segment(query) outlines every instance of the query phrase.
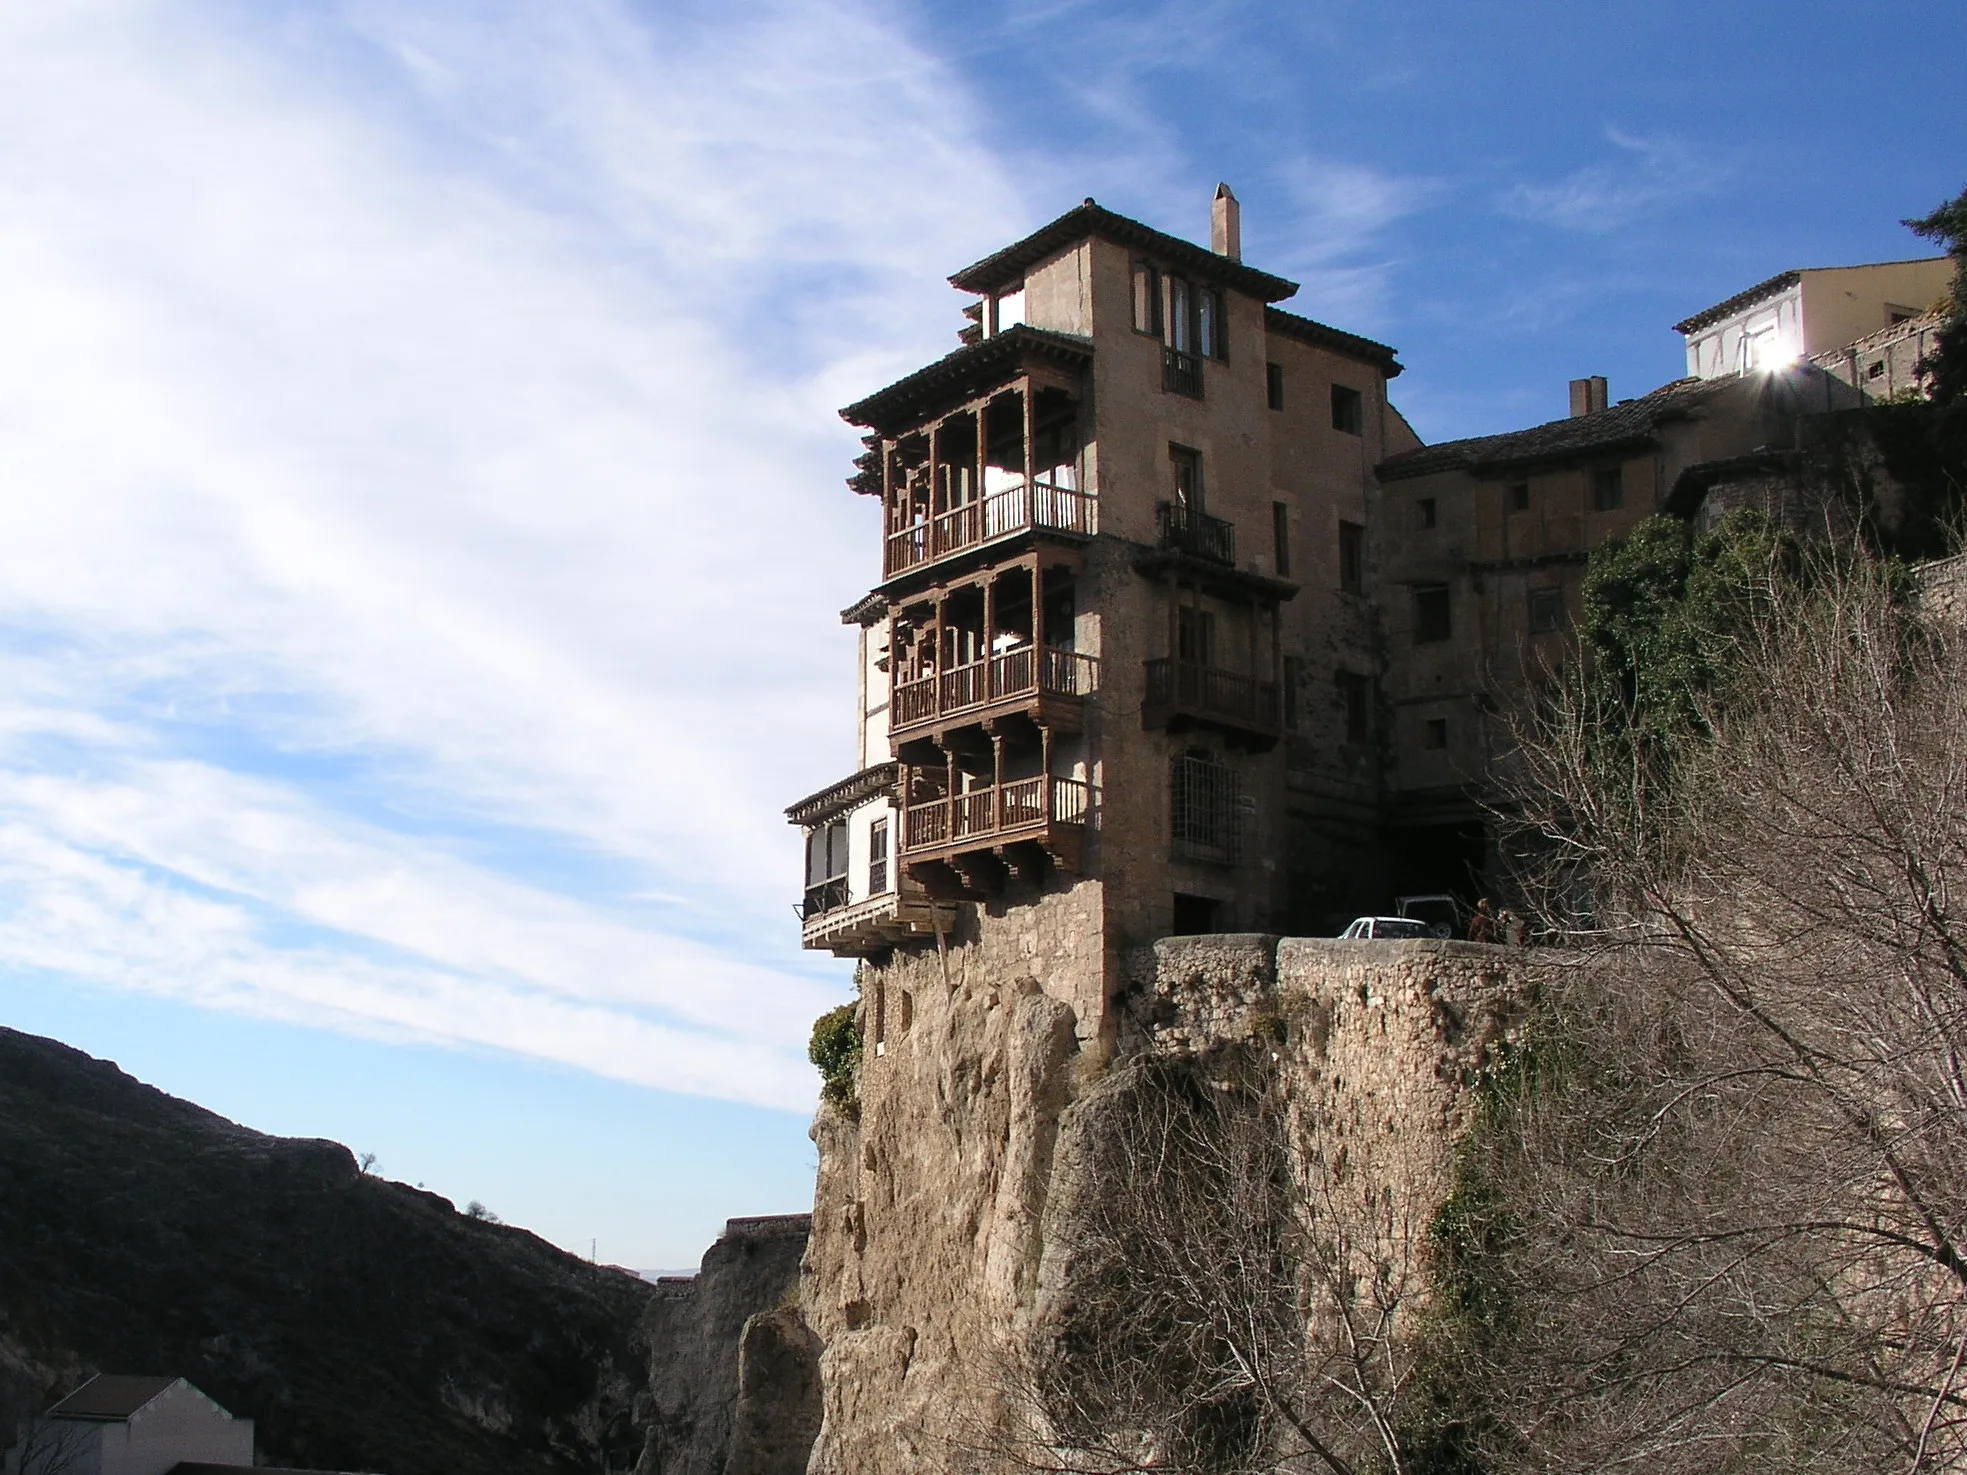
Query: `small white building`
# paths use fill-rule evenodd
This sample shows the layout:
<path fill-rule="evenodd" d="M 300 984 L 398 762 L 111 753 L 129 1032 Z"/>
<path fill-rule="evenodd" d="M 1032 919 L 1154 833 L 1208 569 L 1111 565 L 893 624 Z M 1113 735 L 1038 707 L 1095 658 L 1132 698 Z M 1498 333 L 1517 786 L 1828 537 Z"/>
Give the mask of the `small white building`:
<path fill-rule="evenodd" d="M 1925 317 L 1950 287 L 1954 265 L 1948 256 L 1885 263 L 1785 271 L 1675 325 L 1686 338 L 1687 374 L 1693 378 L 1716 379 L 1826 354 L 1897 325 Z"/>
<path fill-rule="evenodd" d="M 231 1468 L 252 1466 L 254 1457 L 254 1421 L 236 1418 L 182 1378 L 98 1375 L 33 1421 L 7 1457 L 6 1475 L 167 1475 L 186 1464 Z"/>

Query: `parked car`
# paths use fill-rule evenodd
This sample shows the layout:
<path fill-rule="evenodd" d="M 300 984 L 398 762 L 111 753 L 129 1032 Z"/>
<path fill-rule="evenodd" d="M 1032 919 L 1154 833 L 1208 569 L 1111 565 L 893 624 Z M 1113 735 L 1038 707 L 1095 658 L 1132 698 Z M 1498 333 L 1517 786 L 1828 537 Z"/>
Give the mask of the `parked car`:
<path fill-rule="evenodd" d="M 1443 893 L 1404 895 L 1395 899 L 1397 916 L 1427 923 L 1437 938 L 1449 939 L 1464 936 L 1467 920 L 1464 909 L 1454 896 Z"/>
<path fill-rule="evenodd" d="M 1343 939 L 1366 940 L 1434 940 L 1438 935 L 1429 924 L 1415 919 L 1402 917 L 1368 916 L 1355 919 L 1339 936 Z"/>

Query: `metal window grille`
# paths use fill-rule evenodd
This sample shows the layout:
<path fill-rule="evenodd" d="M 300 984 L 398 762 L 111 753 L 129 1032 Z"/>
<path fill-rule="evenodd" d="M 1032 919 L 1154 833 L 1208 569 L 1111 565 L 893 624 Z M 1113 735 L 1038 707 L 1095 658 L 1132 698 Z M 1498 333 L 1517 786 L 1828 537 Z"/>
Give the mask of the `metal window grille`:
<path fill-rule="evenodd" d="M 1241 851 L 1241 818 L 1240 787 L 1237 772 L 1208 754 L 1186 753 L 1175 758 L 1172 770 L 1172 849 L 1177 858 L 1225 864 L 1238 862 Z"/>

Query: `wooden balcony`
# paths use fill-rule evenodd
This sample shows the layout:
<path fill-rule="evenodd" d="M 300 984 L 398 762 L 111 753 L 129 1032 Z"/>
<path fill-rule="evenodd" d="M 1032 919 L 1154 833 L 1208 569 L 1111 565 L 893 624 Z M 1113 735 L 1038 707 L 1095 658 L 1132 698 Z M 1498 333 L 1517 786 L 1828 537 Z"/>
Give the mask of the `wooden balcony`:
<path fill-rule="evenodd" d="M 977 859 L 1021 869 L 1019 851 L 1048 854 L 1054 863 L 1072 871 L 1080 868 L 1092 796 L 1090 784 L 1074 779 L 1038 776 L 958 792 L 919 797 L 902 810 L 900 858 L 911 868 L 943 861 L 967 879 L 975 875 Z"/>
<path fill-rule="evenodd" d="M 806 949 L 827 950 L 838 956 L 861 956 L 913 940 L 933 937 L 939 925 L 945 933 L 954 927 L 954 910 L 950 903 L 932 900 L 918 883 L 904 877 L 901 889 L 885 891 L 856 902 L 849 901 L 845 878 L 839 878 L 838 889 L 816 898 L 817 887 L 809 891 L 802 917 L 802 944 Z"/>
<path fill-rule="evenodd" d="M 914 681 L 897 682 L 891 692 L 890 735 L 897 743 L 947 727 L 1022 712 L 1045 725 L 1064 731 L 1077 731 L 1082 724 L 1083 698 L 1097 688 L 1098 664 L 1094 658 L 1049 646 L 1040 651 L 1030 644 Z"/>
<path fill-rule="evenodd" d="M 1278 688 L 1276 683 L 1201 664 L 1160 658 L 1145 661 L 1146 693 L 1143 708 L 1143 727 L 1176 730 L 1205 724 L 1235 734 L 1267 749 L 1277 741 L 1283 730 Z"/>
<path fill-rule="evenodd" d="M 1000 540 L 1035 530 L 1088 538 L 1097 531 L 1096 499 L 1087 493 L 1043 481 L 1030 481 L 990 494 L 888 534 L 884 552 L 884 578 L 892 578 L 909 570 Z"/>

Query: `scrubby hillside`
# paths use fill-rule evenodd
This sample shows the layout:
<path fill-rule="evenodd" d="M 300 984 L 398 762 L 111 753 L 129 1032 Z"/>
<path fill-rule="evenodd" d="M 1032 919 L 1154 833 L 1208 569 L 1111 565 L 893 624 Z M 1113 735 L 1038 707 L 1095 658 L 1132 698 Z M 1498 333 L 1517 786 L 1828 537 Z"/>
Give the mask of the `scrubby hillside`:
<path fill-rule="evenodd" d="M 520 1230 L 467 1218 L 438 1196 L 362 1174 L 348 1150 L 333 1142 L 269 1138 L 142 1084 L 114 1067 L 51 1041 L 0 1028 L 0 1432 L 11 1438 L 15 1417 L 93 1370 L 183 1374 L 238 1414 L 253 1416 L 270 1461 L 411 1475 L 521 1475 L 630 1469 L 645 1444 L 635 1409 L 648 1375 L 641 1319 L 653 1289 L 634 1276 L 589 1265 Z"/>

